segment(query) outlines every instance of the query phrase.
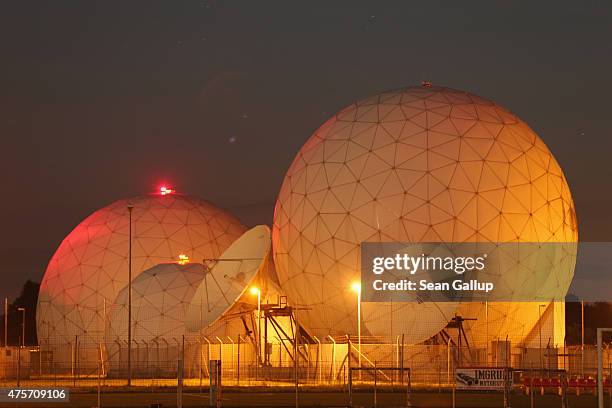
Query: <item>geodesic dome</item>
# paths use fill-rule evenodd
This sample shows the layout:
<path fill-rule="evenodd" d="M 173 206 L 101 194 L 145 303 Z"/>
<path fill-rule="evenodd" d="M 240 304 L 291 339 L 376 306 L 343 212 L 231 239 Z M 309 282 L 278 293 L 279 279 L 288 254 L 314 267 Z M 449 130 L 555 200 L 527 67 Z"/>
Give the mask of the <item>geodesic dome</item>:
<path fill-rule="evenodd" d="M 176 263 L 166 263 L 157 265 L 140 273 L 132 282 L 132 338 L 138 342 L 144 341 L 149 342 L 155 339 L 180 339 L 186 332 L 185 324 L 186 310 L 204 276 L 204 265 L 197 263 L 191 263 L 184 265 Z M 109 317 L 106 324 L 106 343 L 126 340 L 128 323 L 128 287 L 126 286 L 119 293 L 109 310 Z"/>
<path fill-rule="evenodd" d="M 140 273 L 158 264 L 175 262 L 183 255 L 197 262 L 205 258 L 216 258 L 238 237 L 245 231 L 245 227 L 232 215 L 199 198 L 175 194 L 152 194 L 117 201 L 95 212 L 84 220 L 64 239 L 50 261 L 40 287 L 37 311 L 37 329 L 40 342 L 64 344 L 78 336 L 79 342 L 99 344 L 104 338 L 104 304 L 111 306 L 120 290 L 127 285 L 128 274 L 129 220 L 128 204 L 132 206 L 132 278 L 136 279 Z"/>
<path fill-rule="evenodd" d="M 286 174 L 276 203 L 273 230 L 274 257 L 279 280 L 290 301 L 308 308 L 301 315 L 302 321 L 319 335 L 357 333 L 357 312 L 355 294 L 350 291 L 351 282 L 359 279 L 359 244 L 366 242 L 577 242 L 577 221 L 569 187 L 560 167 L 542 140 L 522 121 L 509 111 L 484 98 L 448 88 L 427 86 L 407 88 L 378 94 L 350 105 L 324 123 L 301 148 Z M 387 304 L 365 303 L 363 314 L 365 328 L 375 335 L 411 333 L 413 342 L 423 340 L 441 330 L 455 311 L 448 305 L 424 311 L 418 304 Z M 509 336 L 512 341 L 524 340 L 538 320 L 538 304 L 500 302 L 488 306 L 486 328 L 488 339 Z M 574 259 L 570 253 L 556 260 L 550 271 L 549 285 L 568 285 L 573 275 Z M 479 319 L 468 328 L 479 340 L 485 331 L 484 304 L 467 304 L 459 307 L 459 312 Z"/>

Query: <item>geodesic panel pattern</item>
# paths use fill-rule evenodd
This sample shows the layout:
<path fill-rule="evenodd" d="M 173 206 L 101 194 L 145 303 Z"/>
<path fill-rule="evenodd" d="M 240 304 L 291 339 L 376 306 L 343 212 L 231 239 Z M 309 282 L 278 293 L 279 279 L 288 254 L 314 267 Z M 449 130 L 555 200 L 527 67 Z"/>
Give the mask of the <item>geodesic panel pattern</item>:
<path fill-rule="evenodd" d="M 161 263 L 177 262 L 181 254 L 196 262 L 217 257 L 238 237 L 245 231 L 245 227 L 233 216 L 198 198 L 174 194 L 161 195 L 146 195 L 118 201 L 93 213 L 78 225 L 63 241 L 50 261 L 41 284 L 37 312 L 37 328 L 40 342 L 66 342 L 78 336 L 81 343 L 104 341 L 104 309 L 112 304 L 121 289 L 127 285 L 128 275 L 129 218 L 128 204 L 132 206 L 132 278 L 136 279 L 141 272 Z"/>
<path fill-rule="evenodd" d="M 142 272 L 132 281 L 132 338 L 137 342 L 161 339 L 169 340 L 173 338 L 179 339 L 186 333 L 185 324 L 186 310 L 204 276 L 204 264 L 194 263 L 183 265 L 172 263 L 167 263 L 155 266 Z M 128 324 L 128 287 L 126 286 L 119 293 L 109 311 L 109 317 L 106 323 L 106 343 L 126 340 Z"/>
<path fill-rule="evenodd" d="M 359 244 L 366 241 L 377 242 L 576 242 L 577 222 L 569 187 L 560 167 L 542 140 L 522 121 L 509 111 L 490 101 L 469 93 L 441 87 L 412 87 L 375 95 L 348 106 L 323 124 L 307 141 L 297 154 L 284 179 L 275 208 L 273 232 L 274 257 L 281 286 L 292 302 L 307 307 L 302 320 L 318 335 L 356 333 L 357 313 L 355 294 L 350 291 L 351 282 L 359 279 Z M 373 335 L 419 332 L 414 339 L 432 335 L 443 328 L 452 310 L 422 311 L 416 306 L 395 307 L 370 304 L 364 308 L 364 323 Z M 538 306 L 533 304 L 497 303 L 488 310 L 487 329 L 488 337 L 506 335 L 524 338 L 532 329 L 538 317 Z M 547 285 L 568 285 L 573 275 L 572 253 L 551 270 Z M 471 304 L 469 313 L 484 325 L 484 306 Z M 387 319 L 387 325 L 381 325 L 379 319 Z M 368 326 L 368 319 L 377 320 Z"/>

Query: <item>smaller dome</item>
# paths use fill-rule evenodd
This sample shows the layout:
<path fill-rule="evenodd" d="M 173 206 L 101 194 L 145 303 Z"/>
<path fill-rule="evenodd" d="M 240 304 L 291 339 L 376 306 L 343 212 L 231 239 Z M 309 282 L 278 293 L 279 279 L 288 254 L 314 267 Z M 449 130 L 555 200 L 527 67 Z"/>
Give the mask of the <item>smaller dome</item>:
<path fill-rule="evenodd" d="M 204 276 L 204 265 L 196 263 L 182 265 L 174 263 L 156 265 L 142 273 L 132 281 L 132 314 L 133 340 L 138 341 L 150 341 L 157 338 L 175 338 L 180 339 L 185 333 L 185 318 L 186 310 Z M 125 339 L 128 325 L 128 287 L 126 286 L 120 292 L 108 312 L 109 319 L 106 326 L 105 338 L 108 344 L 116 340 L 121 341 Z"/>

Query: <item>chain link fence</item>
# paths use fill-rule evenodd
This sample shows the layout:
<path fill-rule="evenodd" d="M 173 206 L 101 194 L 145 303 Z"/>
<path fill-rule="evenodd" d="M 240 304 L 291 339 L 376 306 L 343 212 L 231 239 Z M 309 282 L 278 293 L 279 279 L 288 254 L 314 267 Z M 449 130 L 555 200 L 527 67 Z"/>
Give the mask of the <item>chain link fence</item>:
<path fill-rule="evenodd" d="M 293 386 L 296 378 L 301 385 L 317 387 L 347 387 L 348 371 L 351 367 L 394 367 L 410 369 L 413 387 L 444 388 L 453 386 L 455 367 L 500 366 L 526 371 L 537 371 L 540 378 L 552 377 L 557 370 L 563 370 L 569 380 L 593 382 L 597 372 L 597 354 L 595 346 L 555 348 L 530 348 L 508 347 L 500 352 L 499 347 L 481 348 L 457 347 L 452 344 L 411 345 L 403 344 L 401 338 L 362 338 L 360 343 L 356 338 L 347 336 L 322 339 L 314 338 L 314 342 L 297 345 L 291 341 L 275 339 L 260 347 L 252 338 L 240 336 L 226 337 L 188 337 L 149 341 L 133 341 L 131 349 L 131 361 L 128 365 L 128 344 L 124 341 L 95 344 L 81 344 L 78 339 L 45 343 L 35 348 L 8 347 L 3 349 L 0 356 L 0 384 L 5 385 L 25 384 L 47 386 L 94 387 L 100 382 L 103 386 L 126 387 L 129 371 L 132 386 L 160 387 L 177 385 L 179 360 L 183 360 L 184 381 L 186 386 L 207 386 L 209 379 L 209 360 L 220 360 L 222 380 L 225 386 Z M 612 364 L 612 351 L 608 345 L 604 350 L 603 363 L 608 379 Z"/>

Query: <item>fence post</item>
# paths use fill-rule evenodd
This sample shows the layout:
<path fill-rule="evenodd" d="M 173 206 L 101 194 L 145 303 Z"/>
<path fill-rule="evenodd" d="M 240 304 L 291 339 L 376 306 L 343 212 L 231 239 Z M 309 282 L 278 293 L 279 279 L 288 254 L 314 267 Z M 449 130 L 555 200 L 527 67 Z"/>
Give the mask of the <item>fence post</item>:
<path fill-rule="evenodd" d="M 565 371 L 561 374 L 562 398 L 562 408 L 568 408 L 567 391 L 568 382 L 567 379 L 567 371 Z"/>
<path fill-rule="evenodd" d="M 235 344 L 233 340 L 230 336 L 227 336 L 227 337 L 231 344 L 231 368 L 233 373 L 232 377 L 233 375 L 234 381 L 235 379 L 235 349 Z"/>
<path fill-rule="evenodd" d="M 201 334 L 201 330 L 200 333 L 200 337 L 199 341 L 200 349 L 200 353 L 199 376 L 199 384 L 200 394 L 202 393 L 203 371 L 203 344 Z"/>
<path fill-rule="evenodd" d="M 259 379 L 259 362 L 260 348 L 261 344 L 256 344 L 255 349 L 254 359 L 255 363 L 255 382 L 257 383 Z M 257 341 L 259 340 L 254 340 Z"/>
<path fill-rule="evenodd" d="M 132 374 L 135 370 L 137 374 L 141 369 L 141 358 L 140 345 L 136 339 L 132 340 L 135 345 L 136 349 L 135 354 L 136 354 L 136 358 L 133 365 L 132 370 Z"/>
<path fill-rule="evenodd" d="M 407 407 L 411 407 L 411 369 L 409 368 L 407 369 L 408 373 L 408 383 L 407 387 L 406 404 Z"/>
<path fill-rule="evenodd" d="M 350 335 L 347 335 L 347 365 L 350 375 L 350 370 L 352 366 L 351 355 L 351 348 L 352 344 L 351 342 Z"/>
<path fill-rule="evenodd" d="M 348 371 L 348 396 L 349 400 L 348 402 L 348 406 L 352 408 L 353 407 L 352 390 L 352 370 L 349 366 Z"/>
<path fill-rule="evenodd" d="M 441 368 L 439 351 L 435 354 L 437 354 L 437 359 L 436 357 L 437 362 L 438 380 L 438 393 L 441 393 L 441 372 L 442 368 Z"/>
<path fill-rule="evenodd" d="M 374 361 L 374 408 L 377 408 L 377 361 Z"/>
<path fill-rule="evenodd" d="M 450 376 L 451 361 L 450 359 L 451 355 L 450 348 L 450 338 L 448 338 L 447 341 L 447 382 L 450 386 L 451 385 Z"/>
<path fill-rule="evenodd" d="M 404 360 L 405 358 L 404 351 L 405 341 L 404 343 L 405 338 L 403 333 L 401 336 L 400 362 L 400 366 L 402 369 L 403 371 L 404 367 Z"/>
<path fill-rule="evenodd" d="M 455 393 L 456 385 L 456 381 L 454 378 L 451 386 L 452 388 L 452 408 L 455 408 L 456 406 L 456 397 Z"/>
<path fill-rule="evenodd" d="M 20 380 L 21 372 L 20 374 L 21 368 L 21 336 L 19 336 L 18 352 L 18 356 L 17 375 L 17 387 L 20 387 Z"/>
<path fill-rule="evenodd" d="M 71 375 L 74 379 L 74 348 L 72 342 L 69 342 L 70 346 L 70 353 Z"/>
<path fill-rule="evenodd" d="M 239 387 L 240 383 L 240 348 L 241 340 L 241 336 L 239 333 L 237 343 L 237 384 Z"/>
<path fill-rule="evenodd" d="M 512 374 L 511 369 L 507 368 L 503 371 L 505 372 L 505 377 L 503 394 L 504 402 L 504 408 L 510 408 L 509 394 L 509 390 L 511 382 L 510 379 Z"/>
<path fill-rule="evenodd" d="M 142 342 L 145 346 L 145 369 L 148 376 L 149 374 L 149 344 L 143 338 Z"/>
<path fill-rule="evenodd" d="M 222 363 L 223 364 L 222 369 L 225 365 L 223 362 L 223 346 L 224 344 L 222 339 L 217 336 L 216 337 L 219 342 L 219 359 Z M 221 375 L 222 377 L 222 370 L 220 376 Z"/>
<path fill-rule="evenodd" d="M 222 385 L 221 372 L 221 360 L 209 360 L 209 406 L 213 407 L 219 407 L 221 400 L 221 389 Z"/>
<path fill-rule="evenodd" d="M 75 335 L 75 344 L 74 351 L 75 371 L 75 386 L 76 384 L 76 380 L 80 379 L 79 378 L 79 362 L 78 343 L 78 335 Z"/>
<path fill-rule="evenodd" d="M 182 394 L 183 390 L 183 386 L 184 364 L 184 334 L 182 337 L 182 343 L 181 348 L 179 351 L 179 357 L 177 367 L 177 408 L 182 408 L 183 406 Z"/>
<path fill-rule="evenodd" d="M 208 374 L 210 378 L 210 362 L 211 360 L 210 355 L 210 351 L 211 343 L 207 336 L 204 336 L 203 338 L 207 343 L 207 364 L 205 365 L 207 372 L 207 376 Z"/>
<path fill-rule="evenodd" d="M 182 399 L 183 377 L 183 359 L 179 357 L 178 361 L 177 374 L 177 408 L 183 408 Z"/>
<path fill-rule="evenodd" d="M 99 354 L 98 352 L 99 358 L 98 364 L 97 381 L 97 408 L 101 408 L 101 381 L 102 359 L 102 346 L 100 342 L 99 344 Z"/>
<path fill-rule="evenodd" d="M 534 379 L 533 372 L 532 370 L 531 376 L 529 388 L 530 400 L 530 407 L 533 408 L 534 408 L 534 388 L 533 383 Z"/>
<path fill-rule="evenodd" d="M 300 336 L 297 309 L 295 315 L 295 324 L 294 347 L 294 355 L 295 377 L 295 407 L 298 408 L 299 406 L 299 379 L 298 375 L 299 361 L 299 340 Z"/>
<path fill-rule="evenodd" d="M 321 349 L 322 345 L 321 341 L 315 336 L 314 337 L 315 341 L 318 343 L 317 354 L 318 384 L 319 385 L 321 384 L 322 380 L 321 376 L 322 374 L 322 369 L 321 364 L 322 366 L 322 354 L 321 356 L 322 351 Z"/>
<path fill-rule="evenodd" d="M 159 377 L 160 371 L 160 367 L 161 363 L 159 353 L 159 343 L 156 336 L 156 338 L 151 339 L 151 342 L 155 343 L 156 347 L 156 356 L 155 360 L 156 362 L 155 366 L 156 366 L 155 370 L 155 374 L 151 375 L 154 377 L 153 380 L 158 377 Z M 154 383 L 154 381 L 151 382 Z"/>

